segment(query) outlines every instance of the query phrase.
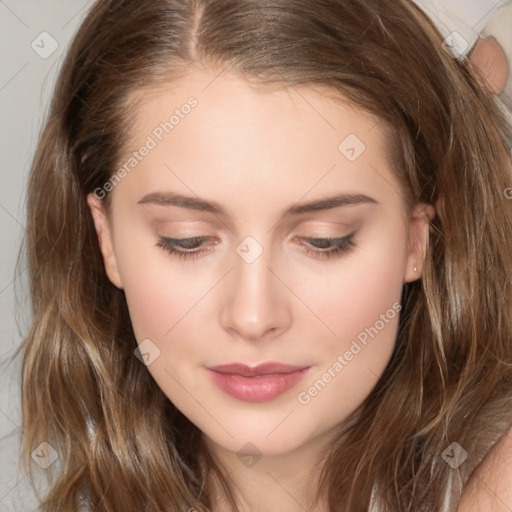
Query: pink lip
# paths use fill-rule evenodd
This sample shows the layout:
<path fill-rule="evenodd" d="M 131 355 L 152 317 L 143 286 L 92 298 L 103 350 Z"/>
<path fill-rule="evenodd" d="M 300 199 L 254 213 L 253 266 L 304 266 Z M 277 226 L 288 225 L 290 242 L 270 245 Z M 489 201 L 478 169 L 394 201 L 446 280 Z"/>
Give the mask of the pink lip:
<path fill-rule="evenodd" d="M 211 367 L 207 369 L 214 383 L 226 393 L 241 400 L 253 402 L 261 402 L 270 400 L 280 395 L 292 387 L 302 379 L 311 367 L 300 367 L 271 362 L 252 367 L 239 363 Z"/>

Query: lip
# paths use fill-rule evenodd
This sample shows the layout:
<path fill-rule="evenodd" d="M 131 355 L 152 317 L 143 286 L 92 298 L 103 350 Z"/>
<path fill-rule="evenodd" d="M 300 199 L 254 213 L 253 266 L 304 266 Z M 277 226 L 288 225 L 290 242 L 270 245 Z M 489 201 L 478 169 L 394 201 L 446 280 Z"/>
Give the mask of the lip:
<path fill-rule="evenodd" d="M 219 388 L 232 397 L 249 402 L 260 402 L 272 400 L 290 389 L 306 376 L 311 367 L 302 367 L 270 362 L 251 367 L 240 363 L 214 366 L 206 368 L 213 381 Z"/>

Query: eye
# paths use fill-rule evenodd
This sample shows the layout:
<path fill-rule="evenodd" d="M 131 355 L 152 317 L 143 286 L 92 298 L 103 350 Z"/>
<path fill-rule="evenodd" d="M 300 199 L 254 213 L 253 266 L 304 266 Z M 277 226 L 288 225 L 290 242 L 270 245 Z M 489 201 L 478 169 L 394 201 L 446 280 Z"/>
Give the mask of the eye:
<path fill-rule="evenodd" d="M 181 239 L 176 239 L 160 236 L 156 245 L 162 248 L 171 254 L 177 255 L 179 258 L 188 259 L 197 257 L 211 250 L 211 248 L 197 250 L 201 246 L 200 244 L 208 239 L 208 237 L 196 237 Z M 215 245 L 219 241 L 214 241 Z"/>
<path fill-rule="evenodd" d="M 316 257 L 326 259 L 342 255 L 349 252 L 357 245 L 354 240 L 355 232 L 341 238 L 299 238 L 301 245 L 303 245 L 305 254 L 314 253 Z M 210 251 L 213 247 L 201 248 L 202 243 L 207 241 L 209 237 L 195 237 L 180 239 L 176 239 L 160 236 L 156 245 L 162 248 L 170 254 L 178 256 L 181 259 L 192 259 L 201 256 Z M 306 241 L 308 246 L 304 245 L 302 241 Z M 214 244 L 220 243 L 215 239 Z"/>
<path fill-rule="evenodd" d="M 339 256 L 349 252 L 358 245 L 354 242 L 355 233 L 353 233 L 341 238 L 305 238 L 299 239 L 307 241 L 309 246 L 304 246 L 304 250 L 305 254 L 313 253 L 320 258 L 326 259 Z M 313 245 L 314 249 L 309 248 Z"/>

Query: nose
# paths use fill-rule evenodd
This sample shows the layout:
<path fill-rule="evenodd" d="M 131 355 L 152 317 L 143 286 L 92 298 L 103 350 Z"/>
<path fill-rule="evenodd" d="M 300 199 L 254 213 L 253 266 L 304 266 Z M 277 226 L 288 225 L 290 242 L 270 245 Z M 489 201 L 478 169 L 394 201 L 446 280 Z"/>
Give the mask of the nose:
<path fill-rule="evenodd" d="M 287 330 L 291 323 L 292 315 L 289 301 L 290 293 L 285 286 L 286 279 L 281 276 L 277 265 L 271 261 L 271 250 L 264 250 L 254 261 L 247 260 L 236 254 L 234 260 L 234 267 L 225 284 L 220 317 L 220 322 L 223 328 L 233 336 L 249 341 L 258 341 L 275 337 Z"/>

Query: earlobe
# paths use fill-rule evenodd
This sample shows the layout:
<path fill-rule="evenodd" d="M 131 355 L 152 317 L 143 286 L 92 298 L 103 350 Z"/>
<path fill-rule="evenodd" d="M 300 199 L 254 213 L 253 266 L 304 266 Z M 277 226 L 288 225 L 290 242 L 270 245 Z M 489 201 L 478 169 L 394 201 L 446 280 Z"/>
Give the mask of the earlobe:
<path fill-rule="evenodd" d="M 100 251 L 102 254 L 106 273 L 111 282 L 118 288 L 123 289 L 121 279 L 118 270 L 117 261 L 114 250 L 112 236 L 110 226 L 101 200 L 90 193 L 87 197 L 87 201 L 90 208 L 98 240 Z"/>
<path fill-rule="evenodd" d="M 413 213 L 410 220 L 409 233 L 409 249 L 404 278 L 404 283 L 415 281 L 421 277 L 423 270 L 429 238 L 429 233 L 430 223 L 435 214 L 435 210 L 433 206 L 425 203 L 419 203 L 414 209 Z"/>

